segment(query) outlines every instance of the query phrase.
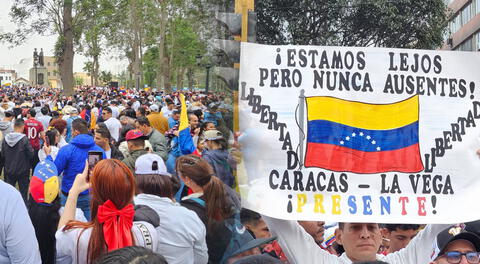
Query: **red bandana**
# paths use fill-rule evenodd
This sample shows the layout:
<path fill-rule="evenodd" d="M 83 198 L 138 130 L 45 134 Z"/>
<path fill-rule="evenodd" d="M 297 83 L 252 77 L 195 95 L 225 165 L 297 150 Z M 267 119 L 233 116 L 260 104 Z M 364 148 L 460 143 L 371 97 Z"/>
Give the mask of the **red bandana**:
<path fill-rule="evenodd" d="M 134 207 L 131 203 L 119 211 L 116 207 L 109 199 L 104 204 L 99 206 L 97 214 L 98 221 L 103 224 L 103 230 L 105 241 L 107 245 L 109 251 L 133 245 L 132 240 L 131 230 L 133 223 L 134 211 Z"/>

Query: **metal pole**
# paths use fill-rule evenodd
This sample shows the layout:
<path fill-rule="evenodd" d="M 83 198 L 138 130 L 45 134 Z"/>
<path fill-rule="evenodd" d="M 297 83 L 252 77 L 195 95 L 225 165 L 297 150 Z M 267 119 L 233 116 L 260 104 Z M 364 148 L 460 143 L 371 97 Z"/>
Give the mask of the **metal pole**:
<path fill-rule="evenodd" d="M 38 86 L 38 77 L 37 68 L 37 64 L 36 63 L 34 64 L 35 68 L 35 87 Z"/>
<path fill-rule="evenodd" d="M 208 94 L 209 90 L 209 82 L 210 70 L 211 66 L 206 66 L 207 71 L 206 74 L 206 86 L 205 91 L 206 89 L 206 94 Z"/>
<path fill-rule="evenodd" d="M 304 163 L 304 150 L 305 132 L 304 128 L 305 108 L 305 91 L 303 88 L 300 92 L 299 98 L 298 113 L 299 136 L 299 153 L 297 153 L 297 154 L 299 158 L 299 166 L 300 170 L 303 167 Z"/>

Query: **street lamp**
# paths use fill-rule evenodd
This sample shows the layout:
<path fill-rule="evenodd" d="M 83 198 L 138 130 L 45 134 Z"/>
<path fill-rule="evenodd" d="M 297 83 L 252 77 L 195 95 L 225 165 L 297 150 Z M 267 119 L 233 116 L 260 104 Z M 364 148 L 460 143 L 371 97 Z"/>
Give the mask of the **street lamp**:
<path fill-rule="evenodd" d="M 197 65 L 206 68 L 206 74 L 205 87 L 205 91 L 207 95 L 209 91 L 209 89 L 210 73 L 210 69 L 211 69 L 213 65 L 212 64 L 208 62 L 206 63 L 202 63 L 200 62 L 203 57 L 202 55 L 198 54 L 196 57 L 197 61 Z"/>

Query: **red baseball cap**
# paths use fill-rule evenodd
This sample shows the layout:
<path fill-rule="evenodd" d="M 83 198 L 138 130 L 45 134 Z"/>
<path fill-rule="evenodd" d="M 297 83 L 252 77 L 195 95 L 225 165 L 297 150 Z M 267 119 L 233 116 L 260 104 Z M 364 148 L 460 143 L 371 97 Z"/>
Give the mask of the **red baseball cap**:
<path fill-rule="evenodd" d="M 133 129 L 133 130 L 128 131 L 125 138 L 128 142 L 130 140 L 141 139 L 146 139 L 146 137 L 141 131 L 137 129 Z"/>

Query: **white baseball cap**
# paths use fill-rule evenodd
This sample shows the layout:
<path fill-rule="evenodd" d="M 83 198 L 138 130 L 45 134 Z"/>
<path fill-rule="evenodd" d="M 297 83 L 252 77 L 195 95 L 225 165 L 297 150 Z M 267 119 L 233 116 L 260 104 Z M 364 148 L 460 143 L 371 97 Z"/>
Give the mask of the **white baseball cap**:
<path fill-rule="evenodd" d="M 167 169 L 163 160 L 159 155 L 150 153 L 147 153 L 137 158 L 136 162 L 135 163 L 135 174 L 159 174 L 164 175 L 171 176 L 167 171 Z"/>
<path fill-rule="evenodd" d="M 157 104 L 153 104 L 149 107 L 150 109 L 150 110 L 155 112 L 159 112 L 159 106 Z"/>

